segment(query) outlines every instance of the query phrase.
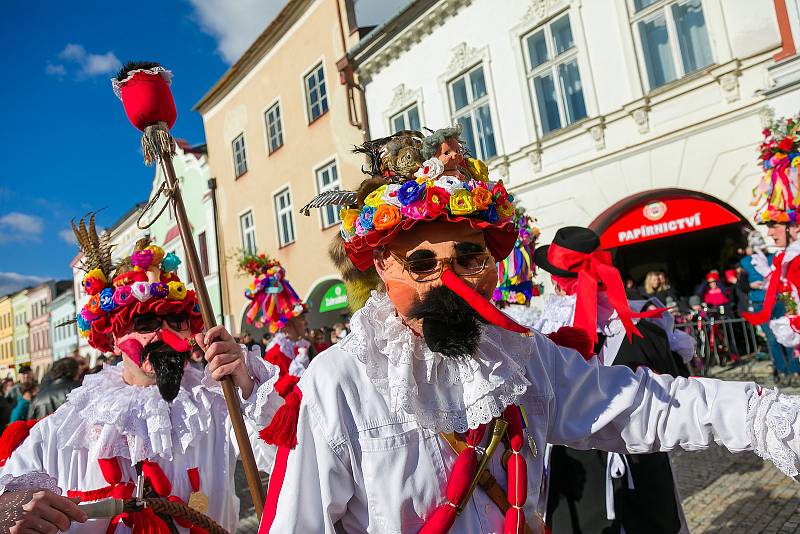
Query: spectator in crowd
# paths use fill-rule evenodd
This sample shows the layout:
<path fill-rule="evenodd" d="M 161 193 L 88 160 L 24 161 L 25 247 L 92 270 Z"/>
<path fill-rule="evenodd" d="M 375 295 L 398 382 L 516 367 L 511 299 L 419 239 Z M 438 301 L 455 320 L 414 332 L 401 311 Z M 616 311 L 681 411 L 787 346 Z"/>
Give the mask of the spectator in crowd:
<path fill-rule="evenodd" d="M 10 392 L 15 382 L 10 378 L 5 378 L 2 383 L 2 396 L 0 396 L 0 435 L 10 421 L 11 413 L 13 406 L 12 400 L 10 396 Z"/>
<path fill-rule="evenodd" d="M 252 335 L 248 332 L 244 332 L 241 337 L 241 344 L 244 344 L 247 348 L 249 352 L 253 347 L 257 345 L 261 347 L 262 353 L 263 355 L 264 346 L 262 346 L 253 339 Z"/>
<path fill-rule="evenodd" d="M 727 288 L 721 281 L 718 270 L 712 270 L 707 274 L 704 282 L 700 287 L 697 293 L 702 299 L 702 301 L 711 307 L 723 307 L 730 302 Z"/>
<path fill-rule="evenodd" d="M 103 367 L 103 365 L 107 363 L 108 359 L 105 355 L 101 354 L 96 359 L 95 366 L 88 370 L 86 374 L 93 374 L 97 373 L 101 371 Z"/>
<path fill-rule="evenodd" d="M 31 400 L 36 396 L 38 389 L 38 384 L 34 381 L 29 381 L 27 382 L 21 382 L 18 386 L 19 398 L 18 396 L 17 402 L 12 411 L 9 423 L 21 420 L 27 420 Z"/>
<path fill-rule="evenodd" d="M 312 331 L 312 346 L 314 350 L 315 355 L 320 353 L 330 347 L 331 345 L 330 341 L 326 340 L 325 332 L 325 328 L 320 328 Z"/>
<path fill-rule="evenodd" d="M 265 332 L 262 336 L 260 342 L 260 344 L 265 351 L 267 346 L 269 346 L 271 339 L 271 335 L 267 332 Z"/>
<path fill-rule="evenodd" d="M 48 379 L 31 402 L 28 411 L 28 419 L 40 419 L 56 411 L 66 400 L 67 394 L 73 389 L 81 385 L 79 379 L 82 375 L 80 365 L 75 358 L 63 358 L 55 362 L 47 375 Z"/>
<path fill-rule="evenodd" d="M 21 397 L 20 387 L 22 384 L 31 383 L 38 385 L 34 376 L 32 368 L 28 365 L 21 365 L 18 370 L 19 382 L 13 386 L 10 392 L 10 396 L 12 401 L 12 406 L 16 407 Z"/>

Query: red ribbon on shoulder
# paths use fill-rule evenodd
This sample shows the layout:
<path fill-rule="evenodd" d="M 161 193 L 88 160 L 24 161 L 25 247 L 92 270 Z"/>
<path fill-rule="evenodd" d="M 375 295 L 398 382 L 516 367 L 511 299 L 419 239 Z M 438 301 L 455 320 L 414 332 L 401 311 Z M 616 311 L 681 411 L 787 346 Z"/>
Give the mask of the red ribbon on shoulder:
<path fill-rule="evenodd" d="M 548 260 L 551 264 L 561 269 L 577 273 L 577 294 L 575 314 L 573 326 L 587 331 L 592 338 L 592 342 L 597 342 L 597 301 L 598 283 L 602 283 L 609 301 L 623 323 L 629 342 L 633 334 L 643 337 L 633 321 L 634 318 L 650 318 L 660 316 L 667 308 L 660 308 L 638 313 L 630 309 L 619 272 L 613 265 L 610 252 L 599 250 L 589 253 L 578 252 L 552 243 L 547 252 Z M 572 279 L 554 276 L 555 280 L 571 283 Z"/>
<path fill-rule="evenodd" d="M 772 316 L 772 312 L 777 300 L 777 296 L 781 283 L 782 264 L 785 252 L 782 252 L 775 255 L 773 259 L 774 270 L 770 276 L 762 308 L 759 312 L 743 312 L 741 316 L 754 325 L 759 325 L 768 321 Z"/>

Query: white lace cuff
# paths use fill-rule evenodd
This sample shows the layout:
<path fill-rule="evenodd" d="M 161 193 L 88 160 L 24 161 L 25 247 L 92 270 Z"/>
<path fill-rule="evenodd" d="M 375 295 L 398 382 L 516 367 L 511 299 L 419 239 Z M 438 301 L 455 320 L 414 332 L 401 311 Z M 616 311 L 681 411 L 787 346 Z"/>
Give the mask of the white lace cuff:
<path fill-rule="evenodd" d="M 35 490 L 47 490 L 57 495 L 61 495 L 62 491 L 57 484 L 57 480 L 46 473 L 34 471 L 17 476 L 10 474 L 6 474 L 0 477 L 0 495 L 6 492 Z"/>
<path fill-rule="evenodd" d="M 800 444 L 798 440 L 797 418 L 800 407 L 800 397 L 780 394 L 778 390 L 769 390 L 763 389 L 761 395 L 753 394 L 749 400 L 746 421 L 746 426 L 753 450 L 757 455 L 763 459 L 772 461 L 776 467 L 788 476 L 797 477 L 800 463 L 798 456 L 798 448 Z"/>
<path fill-rule="evenodd" d="M 775 336 L 776 340 L 782 345 L 789 348 L 792 348 L 800 344 L 800 333 L 796 332 L 792 327 L 788 316 L 784 316 L 777 319 L 771 320 L 769 324 L 769 327 Z"/>
<path fill-rule="evenodd" d="M 274 392 L 274 386 L 279 377 L 279 371 L 278 367 L 268 362 L 262 358 L 260 345 L 254 345 L 249 353 L 245 345 L 240 345 L 248 372 L 254 382 L 254 390 L 246 400 L 238 389 L 244 417 L 259 425 L 267 424 L 274 413 L 282 403 L 280 396 Z M 223 396 L 221 385 L 211 377 L 207 367 L 202 380 L 202 385 L 211 391 Z"/>

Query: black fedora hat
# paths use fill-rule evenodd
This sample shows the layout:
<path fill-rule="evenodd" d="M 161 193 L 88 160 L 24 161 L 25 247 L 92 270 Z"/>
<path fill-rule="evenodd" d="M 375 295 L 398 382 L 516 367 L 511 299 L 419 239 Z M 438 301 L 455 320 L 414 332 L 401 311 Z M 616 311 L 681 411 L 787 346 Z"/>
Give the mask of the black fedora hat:
<path fill-rule="evenodd" d="M 600 238 L 595 232 L 588 228 L 575 226 L 562 227 L 557 231 L 553 240 L 552 244 L 568 250 L 589 254 L 597 250 L 600 246 Z M 576 278 L 578 273 L 554 266 L 548 259 L 548 252 L 551 245 L 545 245 L 537 248 L 534 252 L 534 261 L 535 265 L 552 274 L 557 276 L 571 278 Z"/>

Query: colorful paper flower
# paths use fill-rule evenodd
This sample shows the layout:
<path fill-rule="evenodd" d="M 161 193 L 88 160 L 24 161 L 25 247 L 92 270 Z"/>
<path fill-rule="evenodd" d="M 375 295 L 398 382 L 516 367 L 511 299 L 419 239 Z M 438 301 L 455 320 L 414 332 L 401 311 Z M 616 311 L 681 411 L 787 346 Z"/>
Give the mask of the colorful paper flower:
<path fill-rule="evenodd" d="M 374 228 L 377 230 L 386 230 L 391 228 L 398 224 L 402 218 L 402 216 L 399 208 L 391 204 L 383 204 L 377 208 L 374 214 L 373 219 Z"/>
<path fill-rule="evenodd" d="M 439 187 L 428 187 L 426 192 L 425 203 L 425 212 L 428 217 L 434 217 L 442 213 L 449 204 L 450 194 L 445 190 Z"/>
<path fill-rule="evenodd" d="M 176 271 L 181 263 L 180 258 L 172 252 L 166 254 L 161 261 L 161 271 L 168 273 Z"/>
<path fill-rule="evenodd" d="M 360 211 L 356 209 L 349 208 L 345 208 L 340 211 L 340 216 L 344 230 L 351 234 L 355 233 L 355 226 L 356 222 L 360 215 Z"/>
<path fill-rule="evenodd" d="M 169 288 L 167 298 L 173 300 L 182 300 L 186 297 L 187 291 L 185 285 L 181 282 L 174 281 L 167 284 Z"/>
<path fill-rule="evenodd" d="M 114 292 L 113 297 L 115 303 L 118 307 L 123 306 L 129 303 L 133 299 L 132 290 L 130 286 L 121 286 L 116 288 Z"/>
<path fill-rule="evenodd" d="M 778 145 L 778 149 L 784 152 L 788 152 L 792 150 L 794 142 L 794 138 L 790 136 L 782 138 Z"/>
<path fill-rule="evenodd" d="M 435 179 L 441 175 L 444 171 L 444 166 L 440 160 L 434 157 L 423 162 L 422 166 L 417 171 L 414 175 L 416 177 L 430 179 Z"/>
<path fill-rule="evenodd" d="M 81 332 L 88 332 L 90 329 L 90 322 L 86 321 L 86 319 L 79 312 L 76 316 L 76 321 L 78 328 Z"/>
<path fill-rule="evenodd" d="M 480 214 L 483 219 L 492 224 L 496 223 L 499 218 L 497 211 L 494 205 L 490 205 L 489 207 Z"/>
<path fill-rule="evenodd" d="M 449 210 L 452 215 L 466 215 L 472 213 L 475 209 L 471 193 L 465 189 L 458 189 L 450 196 L 449 205 Z"/>
<path fill-rule="evenodd" d="M 102 291 L 106 284 L 105 280 L 87 274 L 82 281 L 85 292 L 89 295 L 94 295 L 98 294 Z M 99 271 L 99 269 L 95 269 L 92 271 Z"/>
<path fill-rule="evenodd" d="M 102 314 L 102 311 L 100 299 L 100 294 L 96 294 L 91 296 L 87 303 L 86 302 L 85 309 L 86 309 L 93 314 L 98 315 L 98 316 Z"/>
<path fill-rule="evenodd" d="M 98 311 L 93 311 L 86 307 L 85 305 L 80 312 L 81 317 L 88 323 L 90 323 L 97 319 L 101 317 L 101 312 L 98 307 Z"/>
<path fill-rule="evenodd" d="M 465 164 L 470 175 L 476 180 L 483 182 L 488 182 L 488 168 L 485 163 L 481 160 L 472 158 L 465 158 Z"/>
<path fill-rule="evenodd" d="M 153 250 L 144 249 L 135 251 L 131 256 L 131 262 L 134 266 L 138 267 L 143 270 L 146 270 L 153 263 L 154 255 Z"/>
<path fill-rule="evenodd" d="M 169 288 L 167 284 L 162 282 L 156 282 L 151 284 L 150 289 L 150 293 L 152 297 L 161 298 L 167 296 L 169 292 Z"/>
<path fill-rule="evenodd" d="M 494 200 L 496 204 L 501 204 L 505 202 L 508 198 L 508 194 L 506 189 L 503 184 L 502 179 L 495 184 L 492 189 L 492 193 Z"/>
<path fill-rule="evenodd" d="M 375 208 L 384 203 L 383 196 L 388 186 L 384 185 L 372 191 L 365 199 L 364 202 L 364 206 Z"/>
<path fill-rule="evenodd" d="M 402 215 L 410 219 L 416 220 L 420 220 L 425 218 L 425 200 L 418 200 L 410 204 L 402 207 L 400 211 Z"/>
<path fill-rule="evenodd" d="M 110 312 L 117 307 L 113 297 L 114 295 L 114 288 L 106 288 L 101 291 L 99 295 L 100 305 L 101 310 L 105 312 Z"/>
<path fill-rule="evenodd" d="M 402 206 L 407 206 L 415 202 L 425 194 L 426 186 L 426 181 L 422 179 L 421 183 L 413 179 L 402 184 L 399 188 L 397 196 Z"/>
<path fill-rule="evenodd" d="M 476 187 L 471 191 L 472 199 L 474 206 L 476 210 L 481 211 L 486 210 L 492 203 L 492 194 L 484 187 Z"/>
<path fill-rule="evenodd" d="M 463 183 L 459 178 L 452 176 L 440 176 L 438 179 L 434 181 L 434 185 L 443 189 L 452 195 L 454 193 L 458 190 L 466 188 Z"/>
<path fill-rule="evenodd" d="M 156 245 L 149 245 L 145 250 L 150 250 L 153 254 L 152 264 L 157 265 L 161 263 L 165 256 L 164 250 L 160 247 Z"/>
<path fill-rule="evenodd" d="M 496 210 L 499 216 L 499 218 L 503 219 L 508 218 L 513 216 L 515 212 L 515 209 L 512 203 L 507 200 L 506 201 L 498 204 L 496 204 Z"/>
<path fill-rule="evenodd" d="M 150 284 L 146 282 L 136 282 L 131 286 L 131 290 L 134 297 L 141 302 L 146 301 L 151 298 L 150 289 Z"/>
<path fill-rule="evenodd" d="M 361 227 L 363 231 L 368 231 L 374 228 L 373 219 L 375 211 L 375 207 L 366 206 L 362 208 L 361 213 L 357 222 Z"/>
<path fill-rule="evenodd" d="M 387 184 L 386 188 L 382 197 L 383 201 L 388 204 L 395 206 L 398 208 L 403 206 L 398 197 L 398 192 L 401 186 L 398 184 Z"/>

